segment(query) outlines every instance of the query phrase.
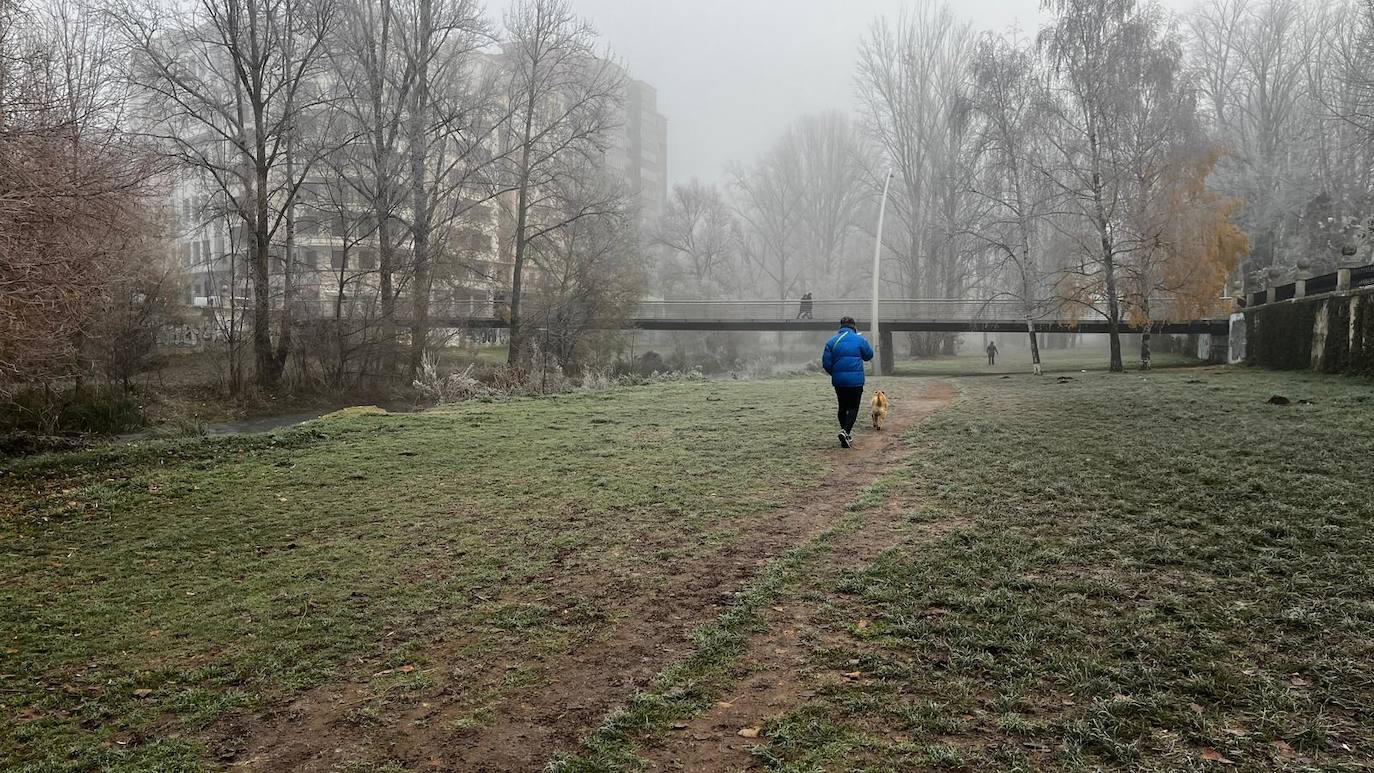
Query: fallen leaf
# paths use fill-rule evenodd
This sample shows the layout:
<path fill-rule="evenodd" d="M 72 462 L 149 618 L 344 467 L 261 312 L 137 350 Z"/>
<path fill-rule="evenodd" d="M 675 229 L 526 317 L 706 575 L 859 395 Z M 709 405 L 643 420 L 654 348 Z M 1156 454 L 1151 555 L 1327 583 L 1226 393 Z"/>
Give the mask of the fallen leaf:
<path fill-rule="evenodd" d="M 1280 753 L 1286 754 L 1290 754 L 1294 753 L 1294 749 L 1286 742 L 1282 740 L 1277 740 L 1271 743 Z"/>
<path fill-rule="evenodd" d="M 1307 686 L 1311 684 L 1311 682 L 1298 676 L 1295 676 L 1290 679 L 1290 684 L 1298 687 Z"/>
<path fill-rule="evenodd" d="M 1204 748 L 1201 753 L 1201 760 L 1215 762 L 1225 765 L 1229 765 L 1234 764 L 1234 762 L 1212 748 Z"/>
<path fill-rule="evenodd" d="M 147 697 L 153 694 L 154 690 L 147 688 L 134 689 L 133 693 L 134 697 L 141 698 Z"/>
<path fill-rule="evenodd" d="M 403 673 L 408 673 L 413 672 L 416 668 L 412 665 L 408 664 L 400 667 L 399 671 Z"/>
<path fill-rule="evenodd" d="M 671 725 L 671 729 L 676 730 L 684 730 L 688 728 L 688 723 L 684 722 L 676 722 Z"/>
<path fill-rule="evenodd" d="M 858 679 L 862 677 L 862 673 L 859 671 L 854 671 L 850 672 L 847 672 L 841 675 L 848 679 Z"/>
<path fill-rule="evenodd" d="M 872 623 L 867 619 L 860 619 L 855 625 L 856 629 L 860 630 L 864 630 L 868 628 Z"/>
<path fill-rule="evenodd" d="M 744 738 L 757 738 L 760 734 L 760 728 L 756 727 L 747 727 L 738 730 L 737 735 Z"/>
<path fill-rule="evenodd" d="M 1237 737 L 1245 737 L 1248 733 L 1244 729 L 1236 728 L 1223 728 L 1221 732 Z"/>
<path fill-rule="evenodd" d="M 727 709 L 733 706 L 732 702 L 723 701 L 719 701 L 716 705 L 718 708 Z"/>
<path fill-rule="evenodd" d="M 1189 707 L 1194 713 L 1201 714 L 1204 712 L 1204 707 L 1199 704 L 1195 703 L 1190 703 Z"/>

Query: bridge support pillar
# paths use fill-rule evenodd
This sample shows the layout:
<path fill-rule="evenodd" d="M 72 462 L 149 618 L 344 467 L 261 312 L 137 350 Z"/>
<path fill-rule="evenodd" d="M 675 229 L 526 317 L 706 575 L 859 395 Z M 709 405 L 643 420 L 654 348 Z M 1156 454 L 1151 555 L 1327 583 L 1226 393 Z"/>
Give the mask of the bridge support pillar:
<path fill-rule="evenodd" d="M 879 361 L 878 368 L 881 375 L 892 375 L 895 367 L 895 353 L 893 341 L 893 334 L 891 330 L 884 329 L 880 330 L 879 353 Z"/>
<path fill-rule="evenodd" d="M 1348 267 L 1342 267 L 1337 269 L 1337 291 L 1346 291 L 1350 289 L 1351 279 L 1351 269 Z"/>

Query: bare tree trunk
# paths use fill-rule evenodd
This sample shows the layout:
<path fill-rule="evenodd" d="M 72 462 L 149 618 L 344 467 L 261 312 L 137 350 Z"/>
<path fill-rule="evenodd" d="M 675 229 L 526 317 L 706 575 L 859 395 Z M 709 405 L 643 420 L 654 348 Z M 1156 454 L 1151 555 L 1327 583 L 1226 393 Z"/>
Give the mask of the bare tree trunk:
<path fill-rule="evenodd" d="M 251 265 L 254 295 L 253 339 L 256 374 L 260 386 L 271 387 L 276 384 L 277 378 L 275 354 L 272 347 L 271 328 L 270 245 L 268 223 L 268 180 L 267 167 L 257 163 L 254 176 Z M 263 138 L 259 137 L 257 142 L 259 149 L 265 151 Z"/>
<path fill-rule="evenodd" d="M 1122 362 L 1120 339 L 1120 313 L 1115 266 L 1115 253 L 1102 194 L 1103 183 L 1101 171 L 1100 145 L 1095 129 L 1090 129 L 1088 138 L 1092 157 L 1092 192 L 1096 224 L 1100 237 L 1101 257 L 1107 299 L 1109 347 L 1109 368 L 1111 372 L 1122 372 L 1124 368 Z"/>
<path fill-rule="evenodd" d="M 413 107 L 411 112 L 410 167 L 412 182 L 412 243 L 414 267 L 412 292 L 413 302 L 409 374 L 412 379 L 419 373 L 427 343 L 430 286 L 432 281 L 430 267 L 430 243 L 431 215 L 429 197 L 426 187 L 426 148 L 425 123 L 428 112 L 429 67 L 433 33 L 432 0 L 419 0 L 419 29 L 416 36 L 417 55 L 416 60 L 417 74 Z"/>
<path fill-rule="evenodd" d="M 294 254 L 296 197 L 292 194 L 285 206 L 285 233 L 282 270 L 283 280 L 281 308 L 276 352 L 274 365 L 278 378 L 283 374 L 291 346 L 293 330 L 292 305 L 294 294 L 294 282 L 293 271 L 295 267 Z M 293 187 L 295 183 L 295 126 L 287 127 L 287 135 L 285 139 L 286 168 L 287 184 Z M 288 113 L 292 109 L 288 100 Z"/>
<path fill-rule="evenodd" d="M 524 122 L 524 141 L 521 148 L 521 156 L 517 195 L 513 274 L 509 308 L 510 315 L 509 328 L 510 335 L 508 355 L 508 364 L 521 365 L 528 357 L 526 337 L 521 316 L 522 288 L 522 278 L 525 258 L 528 218 L 529 194 L 530 135 L 535 107 L 534 95 L 532 90 Z"/>

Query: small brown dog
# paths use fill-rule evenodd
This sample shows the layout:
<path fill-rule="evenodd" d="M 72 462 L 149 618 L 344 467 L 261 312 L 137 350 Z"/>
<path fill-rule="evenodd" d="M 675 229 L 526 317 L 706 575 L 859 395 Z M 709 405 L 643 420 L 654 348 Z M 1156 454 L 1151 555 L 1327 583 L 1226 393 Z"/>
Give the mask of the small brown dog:
<path fill-rule="evenodd" d="M 882 425 L 888 413 L 888 400 L 885 391 L 879 389 L 871 399 L 870 407 L 873 426 L 875 430 L 882 430 Z"/>

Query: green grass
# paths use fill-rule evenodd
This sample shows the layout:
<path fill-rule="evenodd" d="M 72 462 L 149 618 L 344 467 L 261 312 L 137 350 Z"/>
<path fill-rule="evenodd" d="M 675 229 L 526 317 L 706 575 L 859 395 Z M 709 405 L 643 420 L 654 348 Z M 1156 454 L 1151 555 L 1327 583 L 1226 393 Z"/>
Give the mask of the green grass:
<path fill-rule="evenodd" d="M 963 381 L 963 399 L 913 432 L 910 475 L 889 494 L 966 525 L 916 549 L 890 551 L 836 583 L 819 583 L 818 621 L 832 633 L 812 653 L 808 672 L 818 696 L 772 719 L 757 757 L 773 770 L 1200 770 L 1223 767 L 1222 756 L 1240 770 L 1366 770 L 1374 759 L 1374 502 L 1368 462 L 1374 455 L 1374 384 L 1368 381 L 1237 369 L 1192 369 L 1144 374 L 1087 374 L 1065 383 L 1027 376 Z M 851 628 L 858 617 L 875 621 L 860 637 Z M 825 678 L 857 667 L 863 680 Z M 1293 406 L 1267 405 L 1274 393 L 1291 397 Z"/>
<path fill-rule="evenodd" d="M 423 677 L 435 635 L 470 637 L 471 655 L 499 648 L 512 659 L 533 659 L 615 618 L 616 598 L 586 597 L 574 616 L 552 614 L 547 579 L 558 572 L 648 588 L 659 582 L 663 553 L 639 548 L 658 537 L 683 557 L 726 549 L 823 469 L 833 398 L 813 378 L 764 382 L 692 383 L 476 404 L 422 414 L 336 416 L 271 435 L 192 441 L 163 441 L 25 460 L 0 470 L 0 770 L 181 770 L 210 764 L 198 735 L 226 714 L 248 712 L 326 681 L 412 663 Z M 475 718 L 495 695 L 472 695 Z"/>
<path fill-rule="evenodd" d="M 985 354 L 978 350 L 976 336 L 968 336 L 968 351 L 959 355 L 917 359 L 900 357 L 894 364 L 896 374 L 906 376 L 994 376 L 1028 374 L 1032 369 L 1029 348 L 1008 346 L 999 353 L 996 366 L 988 366 Z M 1041 349 L 1042 372 L 1052 374 L 1104 371 L 1108 369 L 1109 355 L 1106 347 L 1083 346 L 1070 349 Z M 1199 365 L 1197 359 L 1181 354 L 1157 352 L 1152 355 L 1152 367 L 1157 369 Z M 1123 365 L 1128 370 L 1139 370 L 1139 352 L 1126 347 L 1123 351 Z"/>
<path fill-rule="evenodd" d="M 1205 770 L 1225 756 L 1237 769 L 1361 770 L 1374 760 L 1374 506 L 1368 489 L 1374 446 L 1374 382 L 1297 373 L 1192 368 L 1141 373 L 962 379 L 960 400 L 910 432 L 911 452 L 856 500 L 833 531 L 773 561 L 696 640 L 697 649 L 619 711 L 561 766 L 568 770 L 636 769 L 641 747 L 727 690 L 750 639 L 764 624 L 760 607 L 800 598 L 815 606 L 816 643 L 798 680 L 813 695 L 766 723 L 757 761 L 773 770 Z M 162 771 L 214 767 L 214 752 L 198 741 L 214 723 L 329 681 L 413 664 L 407 675 L 373 680 L 379 699 L 361 707 L 359 722 L 376 721 L 388 694 L 444 677 L 455 665 L 428 662 L 436 638 L 463 639 L 467 656 L 500 651 L 516 665 L 501 683 L 473 689 L 467 723 L 482 723 L 489 704 L 533 675 L 523 666 L 617 619 L 617 599 L 589 595 L 555 615 L 546 578 L 558 573 L 601 578 L 619 588 L 658 587 L 665 549 L 686 558 L 722 549 L 762 527 L 791 492 L 813 483 L 824 466 L 832 397 L 812 379 L 681 384 L 470 405 L 421 415 L 337 415 L 274 435 L 153 443 L 26 460 L 0 467 L 0 769 Z M 957 525 L 840 575 L 824 567 L 829 540 L 893 500 L 910 519 Z M 1291 397 L 1290 406 L 1267 405 L 1271 393 Z"/>

